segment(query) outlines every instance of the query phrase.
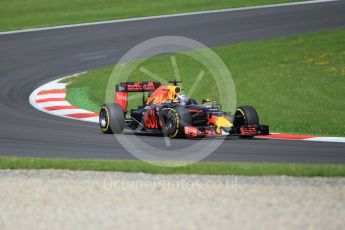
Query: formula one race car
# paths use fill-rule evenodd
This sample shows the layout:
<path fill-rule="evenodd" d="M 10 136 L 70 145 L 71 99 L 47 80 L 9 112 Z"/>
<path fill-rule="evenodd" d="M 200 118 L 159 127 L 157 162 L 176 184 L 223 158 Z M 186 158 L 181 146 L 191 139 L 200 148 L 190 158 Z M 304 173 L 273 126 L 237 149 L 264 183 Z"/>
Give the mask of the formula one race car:
<path fill-rule="evenodd" d="M 269 135 L 269 130 L 268 126 L 259 124 L 259 119 L 256 110 L 250 106 L 242 106 L 238 107 L 233 115 L 222 111 L 220 106 L 208 99 L 204 99 L 201 104 L 183 94 L 178 81 L 171 81 L 170 84 L 162 85 L 158 82 L 148 81 L 150 82 L 123 82 L 115 86 L 116 94 L 115 103 L 102 105 L 99 115 L 99 122 L 102 132 L 108 134 L 119 134 L 126 128 L 139 131 L 144 131 L 161 133 L 172 138 L 185 137 L 197 137 L 212 136 L 231 135 L 250 138 L 257 135 Z M 142 104 L 138 108 L 127 111 L 128 95 L 131 92 L 143 92 L 143 98 Z M 145 92 L 147 92 L 147 100 L 145 97 Z"/>

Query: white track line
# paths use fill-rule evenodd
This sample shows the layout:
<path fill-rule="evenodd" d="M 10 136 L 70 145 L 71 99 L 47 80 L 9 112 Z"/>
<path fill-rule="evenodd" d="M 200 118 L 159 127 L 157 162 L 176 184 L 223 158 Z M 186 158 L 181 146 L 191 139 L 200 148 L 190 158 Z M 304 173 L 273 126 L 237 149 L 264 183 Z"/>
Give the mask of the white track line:
<path fill-rule="evenodd" d="M 65 98 L 66 94 L 64 93 L 58 93 L 60 94 L 55 93 L 53 94 L 49 94 L 37 95 L 36 100 L 51 98 Z"/>
<path fill-rule="evenodd" d="M 326 142 L 336 142 L 345 143 L 345 138 L 343 137 L 317 137 L 313 138 L 305 139 L 308 141 Z"/>
<path fill-rule="evenodd" d="M 56 101 L 54 102 L 50 102 L 38 103 L 34 102 L 36 106 L 37 103 L 37 107 L 38 105 L 40 109 L 38 110 L 44 111 L 41 109 L 54 106 L 71 106 L 71 104 L 69 102 L 65 101 Z M 44 112 L 46 112 L 45 109 Z"/>
<path fill-rule="evenodd" d="M 58 110 L 50 111 L 49 112 L 55 115 L 62 116 L 68 115 L 70 114 L 87 113 L 94 113 L 83 109 L 78 109 L 78 108 L 76 109 L 62 109 Z"/>
<path fill-rule="evenodd" d="M 85 23 L 71 24 L 67 25 L 55 26 L 41 28 L 29 29 L 10 31 L 4 32 L 0 32 L 0 35 L 4 35 L 21 33 L 41 31 L 70 28 L 98 25 L 117 23 L 136 21 L 151 20 L 155 19 L 168 18 L 186 16 L 218 13 L 238 11 L 271 8 L 301 5 L 314 4 L 331 2 L 335 2 L 340 0 L 313 0 L 309 1 L 296 2 L 276 4 L 256 6 L 246 7 L 232 8 L 216 10 L 204 11 L 185 13 L 170 14 L 164 15 L 152 16 L 132 18 L 115 20 L 111 20 L 95 22 Z"/>
<path fill-rule="evenodd" d="M 89 118 L 83 118 L 79 120 L 81 120 L 94 123 L 99 123 L 99 118 L 97 117 L 93 117 Z"/>

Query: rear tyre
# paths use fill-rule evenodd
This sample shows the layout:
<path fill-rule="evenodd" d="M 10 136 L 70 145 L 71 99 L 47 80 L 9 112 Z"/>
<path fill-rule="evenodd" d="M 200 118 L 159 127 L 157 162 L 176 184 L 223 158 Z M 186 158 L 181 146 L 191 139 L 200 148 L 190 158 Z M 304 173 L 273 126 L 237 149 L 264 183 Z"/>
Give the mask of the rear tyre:
<path fill-rule="evenodd" d="M 184 127 L 187 126 L 191 125 L 192 121 L 192 117 L 190 111 L 187 109 L 183 107 L 176 107 L 176 108 L 169 110 L 168 114 L 166 115 L 165 124 L 163 130 L 165 134 L 172 138 L 177 138 L 184 137 L 185 133 L 184 131 Z"/>
<path fill-rule="evenodd" d="M 117 134 L 122 133 L 124 129 L 125 121 L 124 113 L 120 105 L 116 104 L 106 104 L 101 107 L 101 109 L 99 115 L 99 124 L 103 133 L 108 134 Z"/>
<path fill-rule="evenodd" d="M 259 125 L 259 118 L 257 113 L 254 107 L 250 106 L 241 106 L 237 108 L 235 112 L 234 122 L 233 123 L 237 133 L 240 133 L 240 130 L 241 126 L 248 125 L 252 125 L 258 127 Z M 247 136 L 240 135 L 241 138 L 251 138 L 254 136 L 250 136 L 246 135 Z"/>

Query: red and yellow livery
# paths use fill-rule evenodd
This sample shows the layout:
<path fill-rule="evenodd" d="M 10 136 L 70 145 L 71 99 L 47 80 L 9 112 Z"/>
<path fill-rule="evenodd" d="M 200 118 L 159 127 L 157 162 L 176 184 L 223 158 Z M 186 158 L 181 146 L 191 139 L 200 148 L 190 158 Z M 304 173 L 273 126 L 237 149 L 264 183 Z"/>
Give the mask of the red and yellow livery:
<path fill-rule="evenodd" d="M 177 81 L 170 82 L 171 84 L 162 85 L 158 82 L 149 81 L 147 82 L 124 82 L 116 85 L 115 103 L 103 105 L 100 112 L 99 122 L 103 133 L 121 133 L 125 127 L 136 131 L 159 132 L 172 138 L 181 137 L 200 137 L 209 136 L 232 135 L 243 137 L 252 137 L 258 135 L 268 135 L 269 131 L 268 126 L 259 124 L 259 118 L 255 109 L 251 106 L 239 106 L 233 114 L 221 111 L 220 106 L 210 100 L 204 99 L 202 103 L 198 104 L 195 100 L 182 94 L 182 90 Z M 127 110 L 128 94 L 135 92 L 143 92 L 143 103 L 137 109 Z M 148 95 L 146 100 L 144 96 L 147 91 Z"/>

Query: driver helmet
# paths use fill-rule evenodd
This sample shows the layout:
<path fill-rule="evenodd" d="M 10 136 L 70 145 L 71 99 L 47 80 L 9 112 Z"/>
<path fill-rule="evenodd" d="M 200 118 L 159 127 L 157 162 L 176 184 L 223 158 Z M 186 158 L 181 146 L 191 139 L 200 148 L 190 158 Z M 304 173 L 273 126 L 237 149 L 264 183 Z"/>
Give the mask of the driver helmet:
<path fill-rule="evenodd" d="M 188 99 L 186 95 L 185 94 L 181 94 L 179 95 L 178 96 L 179 103 L 182 107 L 183 106 L 187 105 Z"/>

